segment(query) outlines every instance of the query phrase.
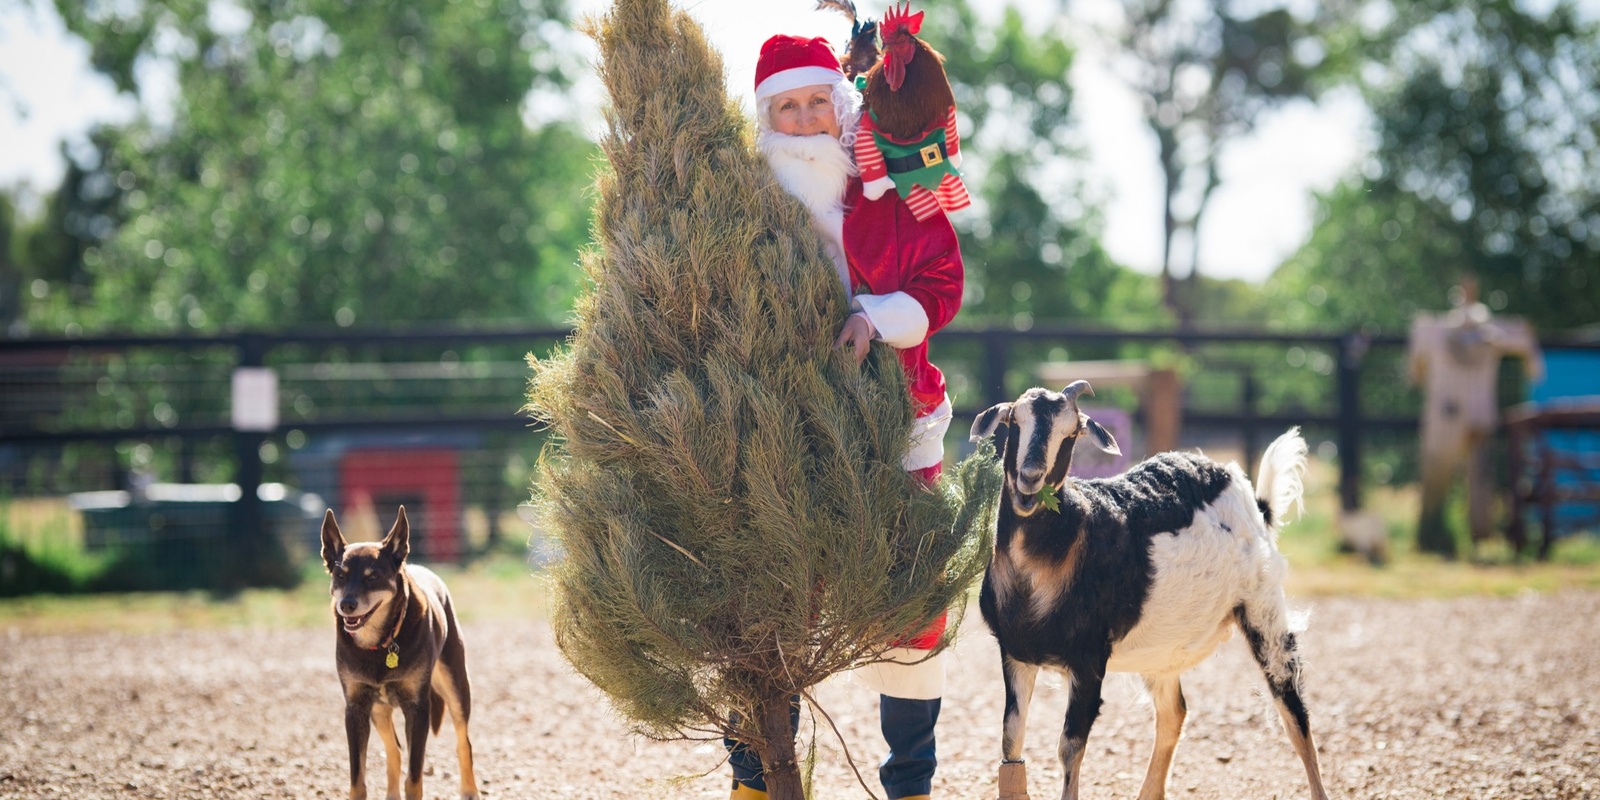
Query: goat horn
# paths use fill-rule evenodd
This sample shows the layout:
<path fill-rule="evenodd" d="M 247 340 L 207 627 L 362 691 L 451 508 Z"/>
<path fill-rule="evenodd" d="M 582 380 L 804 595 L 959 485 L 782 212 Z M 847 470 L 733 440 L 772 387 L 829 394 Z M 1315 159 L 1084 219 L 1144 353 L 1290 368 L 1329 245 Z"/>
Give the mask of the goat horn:
<path fill-rule="evenodd" d="M 1084 380 L 1077 380 L 1070 384 L 1062 390 L 1062 394 L 1071 400 L 1075 401 L 1080 394 L 1087 392 L 1090 396 L 1094 396 L 1094 392 L 1088 381 Z"/>

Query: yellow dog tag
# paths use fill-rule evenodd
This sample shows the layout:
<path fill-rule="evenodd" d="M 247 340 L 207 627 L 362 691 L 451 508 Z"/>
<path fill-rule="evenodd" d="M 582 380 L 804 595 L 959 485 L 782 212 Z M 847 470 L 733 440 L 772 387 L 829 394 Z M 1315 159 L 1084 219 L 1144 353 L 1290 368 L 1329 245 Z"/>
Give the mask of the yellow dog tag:
<path fill-rule="evenodd" d="M 385 660 L 386 668 L 393 669 L 397 667 L 399 663 L 399 659 L 397 651 L 391 649 L 387 654 Z"/>

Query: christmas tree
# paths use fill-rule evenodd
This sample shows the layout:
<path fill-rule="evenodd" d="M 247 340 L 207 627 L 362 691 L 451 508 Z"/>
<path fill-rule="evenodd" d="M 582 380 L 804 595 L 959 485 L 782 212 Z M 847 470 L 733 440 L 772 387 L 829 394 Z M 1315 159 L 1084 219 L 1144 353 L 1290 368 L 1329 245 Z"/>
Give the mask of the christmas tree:
<path fill-rule="evenodd" d="M 594 245 L 582 260 L 591 287 L 577 304 L 574 334 L 563 349 L 533 364 L 528 410 L 553 433 L 536 477 L 535 500 L 541 525 L 558 540 L 566 558 L 553 570 L 556 642 L 572 666 L 602 689 L 639 732 L 657 738 L 737 738 L 762 754 L 772 798 L 800 798 L 789 699 L 829 676 L 872 659 L 964 598 L 989 557 L 988 523 L 1000 481 L 991 459 L 973 459 L 929 487 L 902 469 L 913 413 L 895 351 L 879 343 L 863 365 L 832 343 L 847 313 L 847 297 L 802 207 L 779 187 L 751 141 L 750 125 L 723 85 L 723 66 L 696 22 L 659 0 L 620 0 L 608 15 L 589 26 L 601 54 L 600 73 L 610 97 L 603 148 L 610 167 L 599 176 Z"/>

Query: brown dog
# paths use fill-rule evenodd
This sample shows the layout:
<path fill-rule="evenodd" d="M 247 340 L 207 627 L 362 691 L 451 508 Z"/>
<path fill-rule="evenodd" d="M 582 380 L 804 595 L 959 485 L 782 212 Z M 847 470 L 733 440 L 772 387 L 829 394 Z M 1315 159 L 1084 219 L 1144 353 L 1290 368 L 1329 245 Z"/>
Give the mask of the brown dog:
<path fill-rule="evenodd" d="M 460 791 L 461 800 L 478 800 L 468 728 L 471 704 L 464 646 L 450 597 L 442 580 L 426 568 L 405 563 L 409 552 L 409 525 L 403 506 L 383 542 L 347 544 L 330 509 L 325 516 L 321 532 L 323 560 L 332 578 L 331 595 L 337 626 L 336 664 L 345 697 L 345 723 L 351 759 L 350 799 L 365 800 L 365 757 L 371 725 L 377 728 L 386 750 L 388 800 L 400 800 L 400 751 L 392 716 L 397 707 L 404 713 L 409 760 L 405 788 L 405 800 L 420 800 L 425 747 L 430 727 L 437 734 L 446 708 L 452 717 L 461 772 Z"/>

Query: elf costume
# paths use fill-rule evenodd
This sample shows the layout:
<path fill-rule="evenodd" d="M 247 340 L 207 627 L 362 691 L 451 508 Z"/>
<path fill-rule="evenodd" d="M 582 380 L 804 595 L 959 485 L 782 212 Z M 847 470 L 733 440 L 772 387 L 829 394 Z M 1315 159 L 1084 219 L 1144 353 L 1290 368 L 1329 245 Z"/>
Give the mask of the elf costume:
<path fill-rule="evenodd" d="M 958 169 L 961 159 L 955 107 L 950 107 L 946 119 L 922 132 L 920 136 L 902 142 L 878 130 L 870 112 L 863 115 L 854 146 L 854 154 L 869 199 L 877 200 L 891 188 L 895 188 L 919 221 L 925 221 L 940 211 L 950 212 L 967 208 L 972 202 Z"/>

